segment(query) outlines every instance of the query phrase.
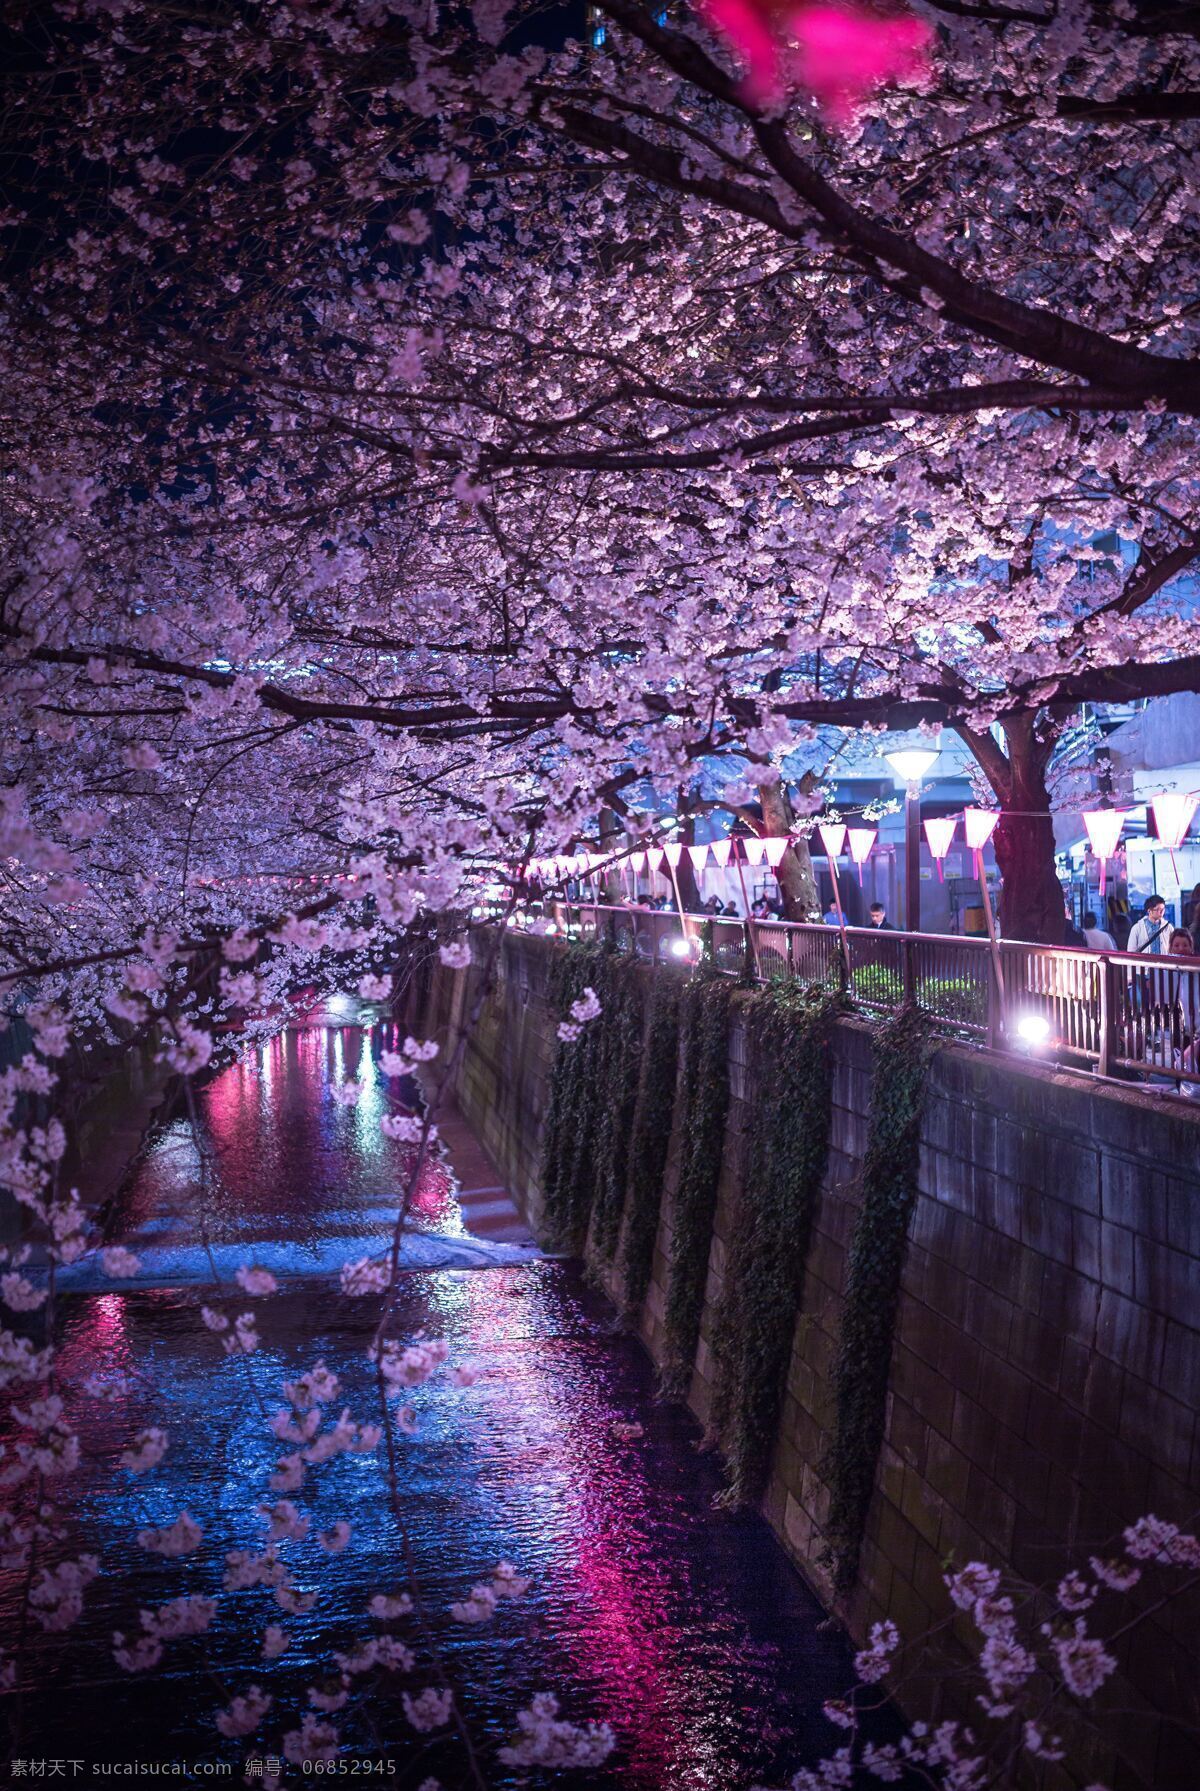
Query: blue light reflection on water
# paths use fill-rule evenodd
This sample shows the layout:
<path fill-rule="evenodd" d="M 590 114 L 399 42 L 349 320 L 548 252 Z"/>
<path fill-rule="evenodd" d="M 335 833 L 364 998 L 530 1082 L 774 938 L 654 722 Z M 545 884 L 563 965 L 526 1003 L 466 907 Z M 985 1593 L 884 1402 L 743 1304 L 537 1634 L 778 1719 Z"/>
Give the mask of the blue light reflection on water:
<path fill-rule="evenodd" d="M 568 1264 L 534 1264 L 415 1273 L 405 1278 L 397 1333 L 441 1336 L 482 1371 L 472 1388 L 437 1383 L 414 1394 L 420 1432 L 400 1445 L 401 1503 L 420 1575 L 493 1786 L 522 1782 L 495 1754 L 533 1691 L 555 1690 L 567 1716 L 610 1720 L 621 1744 L 611 1763 L 586 1781 L 616 1791 L 730 1791 L 814 1758 L 838 1742 L 819 1706 L 848 1683 L 847 1655 L 756 1516 L 714 1511 L 718 1477 L 685 1413 L 654 1403 L 650 1365 Z M 379 1029 L 341 1033 L 291 1032 L 217 1079 L 204 1095 L 203 1117 L 222 1169 L 205 1221 L 218 1243 L 293 1264 L 279 1295 L 258 1303 L 264 1347 L 245 1364 L 226 1359 L 197 1319 L 202 1290 L 167 1286 L 69 1296 L 62 1366 L 69 1384 L 99 1366 L 135 1369 L 161 1390 L 140 1383 L 108 1407 L 71 1395 L 90 1465 L 75 1486 L 84 1544 L 102 1555 L 106 1575 L 89 1590 L 85 1623 L 69 1637 L 38 1639 L 48 1694 L 30 1701 L 26 1741 L 60 1730 L 63 1693 L 94 1757 L 125 1757 L 133 1731 L 145 1756 L 240 1757 L 212 1731 L 212 1712 L 254 1680 L 277 1700 L 259 1744 L 274 1747 L 305 1710 L 306 1687 L 329 1670 L 331 1651 L 373 1631 L 364 1609 L 371 1593 L 401 1589 L 400 1541 L 375 1458 L 344 1456 L 313 1471 L 295 1499 L 318 1531 L 345 1517 L 355 1528 L 346 1553 L 329 1558 L 312 1539 L 281 1545 L 300 1586 L 320 1592 L 312 1613 L 284 1617 L 266 1591 L 220 1592 L 225 1550 L 262 1546 L 266 1526 L 255 1510 L 281 1448 L 266 1430 L 249 1380 L 272 1412 L 281 1381 L 322 1357 L 343 1379 L 342 1402 L 361 1420 L 373 1416 L 373 1376 L 365 1354 L 377 1303 L 342 1297 L 333 1279 L 306 1274 L 314 1244 L 347 1227 L 384 1234 L 402 1153 L 386 1139 L 360 1141 L 358 1112 L 335 1105 L 329 1087 L 387 1041 Z M 194 1146 L 174 1129 L 149 1156 L 127 1203 L 125 1242 L 195 1225 Z M 219 1614 L 208 1637 L 172 1643 L 158 1674 L 130 1680 L 111 1663 L 111 1631 L 137 1632 L 139 1610 L 187 1592 L 219 1596 Z M 450 1760 L 419 1756 L 399 1708 L 399 1691 L 429 1682 L 418 1674 L 364 1685 L 335 1719 L 348 1745 L 377 1750 L 457 1783 Z M 446 1608 L 504 1557 L 534 1576 L 530 1593 L 483 1628 L 462 1629 L 445 1619 Z M 136 1547 L 137 1528 L 171 1521 L 185 1508 L 205 1526 L 204 1548 L 185 1560 L 163 1561 Z M 140 1480 L 113 1466 L 132 1429 L 162 1423 L 172 1436 L 167 1460 Z M 294 1638 L 290 1652 L 270 1666 L 258 1657 L 263 1628 L 278 1620 Z M 424 1223 L 454 1235 L 453 1199 L 445 1185 L 433 1190 Z M 618 1443 L 611 1425 L 638 1417 L 644 1438 Z M 392 1627 L 411 1643 L 410 1621 Z"/>

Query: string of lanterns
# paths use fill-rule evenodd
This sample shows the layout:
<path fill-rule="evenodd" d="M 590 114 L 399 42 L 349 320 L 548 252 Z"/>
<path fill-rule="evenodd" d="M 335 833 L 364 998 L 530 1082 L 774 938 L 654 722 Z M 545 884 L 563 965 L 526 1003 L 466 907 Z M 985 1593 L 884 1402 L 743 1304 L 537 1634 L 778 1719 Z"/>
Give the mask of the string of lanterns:
<path fill-rule="evenodd" d="M 1173 854 L 1185 839 L 1200 800 L 1200 792 L 1162 793 L 1150 799 L 1156 836 L 1170 853 L 1173 871 L 1178 882 L 1178 868 Z M 1132 810 L 1108 808 L 1083 812 L 1083 819 L 1092 852 L 1100 863 L 1100 895 L 1105 893 L 1107 861 L 1116 853 L 1124 826 Z"/>
<path fill-rule="evenodd" d="M 778 868 L 792 840 L 792 836 L 737 835 L 685 846 L 677 841 L 628 853 L 596 854 L 588 851 L 531 860 L 527 877 L 544 882 L 595 876 L 601 870 L 628 867 L 634 876 L 674 873 L 686 852 L 695 873 L 700 876 L 710 862 L 721 871 L 740 858 L 751 868 Z M 969 806 L 958 814 L 930 817 L 922 825 L 929 852 L 937 866 L 939 879 L 944 881 L 944 864 L 962 822 L 965 844 L 972 853 L 976 878 L 982 870 L 982 854 L 1000 819 L 999 812 Z M 1200 803 L 1200 793 L 1164 793 L 1149 799 L 1156 838 L 1172 853 L 1183 844 Z M 824 856 L 835 861 L 848 852 L 863 882 L 863 868 L 878 840 L 878 828 L 849 826 L 841 822 L 819 822 L 815 828 Z M 1100 864 L 1100 892 L 1104 893 L 1107 861 L 1116 853 L 1126 822 L 1134 810 L 1106 808 L 1082 812 L 1091 849 Z"/>

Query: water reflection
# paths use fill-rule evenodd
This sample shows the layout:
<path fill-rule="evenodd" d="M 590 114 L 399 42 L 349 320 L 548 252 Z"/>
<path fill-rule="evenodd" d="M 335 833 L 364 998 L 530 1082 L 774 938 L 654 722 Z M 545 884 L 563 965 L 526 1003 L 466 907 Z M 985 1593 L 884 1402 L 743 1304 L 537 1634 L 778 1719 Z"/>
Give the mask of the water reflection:
<path fill-rule="evenodd" d="M 83 1633 L 37 1639 L 43 1687 L 25 1708 L 24 1752 L 61 1742 L 64 1697 L 89 1758 L 241 1758 L 244 1746 L 219 1739 L 212 1711 L 254 1681 L 271 1692 L 276 1704 L 259 1743 L 277 1752 L 332 1653 L 371 1632 L 363 1612 L 372 1593 L 399 1589 L 400 1537 L 375 1457 L 344 1455 L 310 1473 L 295 1501 L 312 1519 L 313 1537 L 280 1545 L 298 1584 L 319 1594 L 311 1612 L 283 1618 L 266 1590 L 222 1591 L 225 1552 L 262 1546 L 267 1479 L 280 1452 L 259 1411 L 277 1408 L 279 1382 L 321 1357 L 343 1380 L 342 1403 L 360 1420 L 373 1416 L 374 1380 L 366 1354 L 377 1303 L 343 1297 L 332 1274 L 304 1274 L 312 1249 L 346 1237 L 355 1251 L 392 1209 L 404 1152 L 329 1093 L 337 1078 L 353 1075 L 384 1100 L 377 1051 L 393 1043 L 386 1027 L 293 1030 L 215 1080 L 202 1099 L 202 1120 L 220 1167 L 219 1182 L 198 1193 L 196 1149 L 179 1127 L 167 1132 L 145 1161 L 124 1211 L 125 1239 L 139 1251 L 202 1225 L 214 1246 L 260 1257 L 268 1239 L 291 1269 L 278 1296 L 260 1302 L 262 1349 L 245 1363 L 225 1359 L 197 1315 L 212 1290 L 178 1283 L 70 1295 L 62 1362 L 70 1413 L 82 1426 L 88 1464 L 75 1489 L 85 1537 L 106 1570 L 89 1593 Z M 519 1707 L 537 1690 L 555 1690 L 567 1716 L 611 1721 L 620 1751 L 585 1782 L 608 1791 L 729 1791 L 785 1772 L 837 1744 L 819 1705 L 847 1683 L 847 1654 L 757 1518 L 715 1511 L 716 1474 L 684 1413 L 656 1404 L 648 1362 L 568 1264 L 538 1262 L 407 1275 L 395 1329 L 440 1337 L 481 1372 L 469 1388 L 440 1381 L 414 1394 L 418 1431 L 399 1441 L 402 1519 L 460 1696 L 496 1788 L 528 1782 L 495 1757 Z M 421 1753 L 399 1707 L 399 1691 L 429 1682 L 416 1677 L 359 1682 L 337 1721 L 346 1748 L 397 1759 L 400 1785 L 459 1778 L 443 1743 Z M 132 1678 L 113 1666 L 110 1634 L 137 1631 L 139 1610 L 200 1591 L 220 1599 L 209 1635 L 171 1644 L 158 1674 Z M 534 1577 L 529 1595 L 481 1628 L 458 1628 L 444 1613 L 503 1557 Z M 163 1560 L 137 1548 L 138 1528 L 169 1523 L 186 1509 L 205 1526 L 204 1548 L 182 1560 Z M 171 1449 L 158 1468 L 136 1480 L 114 1465 L 132 1430 L 154 1422 L 169 1429 Z M 439 1237 L 462 1227 L 445 1173 L 422 1189 L 422 1224 Z M 102 1405 L 79 1387 L 94 1368 L 137 1371 L 119 1397 Z M 269 1666 L 260 1659 L 265 1624 L 280 1621 L 294 1638 L 288 1653 Z M 325 1556 L 313 1536 L 343 1518 L 354 1527 L 345 1553 Z M 618 1442 L 612 1425 L 638 1418 L 643 1438 Z"/>

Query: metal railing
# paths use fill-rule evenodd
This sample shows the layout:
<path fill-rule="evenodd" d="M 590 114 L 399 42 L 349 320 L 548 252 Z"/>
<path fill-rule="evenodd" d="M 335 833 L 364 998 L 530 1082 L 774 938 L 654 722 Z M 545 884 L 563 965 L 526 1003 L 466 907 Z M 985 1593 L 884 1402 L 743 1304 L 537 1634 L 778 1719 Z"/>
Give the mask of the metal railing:
<path fill-rule="evenodd" d="M 1162 1087 L 1200 1097 L 1200 959 L 1101 952 L 999 941 L 1000 989 L 995 956 L 987 938 L 847 927 L 844 935 L 834 926 L 736 919 L 633 908 L 549 903 L 533 904 L 518 924 L 578 937 L 602 937 L 652 963 L 695 963 L 704 958 L 724 973 L 766 980 L 780 975 L 832 990 L 842 987 L 858 1007 L 882 1014 L 912 1003 L 949 1034 L 994 1048 L 1036 1053 L 1040 1058 L 1107 1076 L 1148 1080 Z"/>

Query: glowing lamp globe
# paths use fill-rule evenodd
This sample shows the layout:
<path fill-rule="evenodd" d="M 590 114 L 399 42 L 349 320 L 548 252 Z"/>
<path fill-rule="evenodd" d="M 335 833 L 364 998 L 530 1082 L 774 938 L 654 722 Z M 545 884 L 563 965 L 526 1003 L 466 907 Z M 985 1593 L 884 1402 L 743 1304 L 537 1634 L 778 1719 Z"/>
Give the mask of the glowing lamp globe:
<path fill-rule="evenodd" d="M 898 749 L 884 755 L 886 760 L 909 787 L 917 786 L 939 756 L 938 749 L 913 747 Z"/>

